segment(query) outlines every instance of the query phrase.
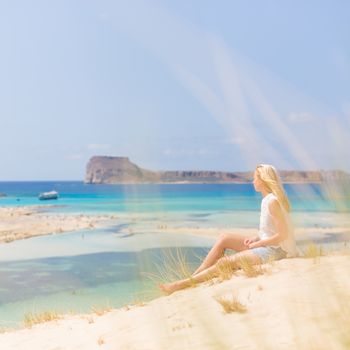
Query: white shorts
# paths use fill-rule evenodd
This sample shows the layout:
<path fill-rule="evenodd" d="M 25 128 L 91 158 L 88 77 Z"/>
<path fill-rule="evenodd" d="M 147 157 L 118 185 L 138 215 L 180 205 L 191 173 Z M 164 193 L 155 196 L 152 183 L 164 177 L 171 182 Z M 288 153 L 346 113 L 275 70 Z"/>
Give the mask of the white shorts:
<path fill-rule="evenodd" d="M 253 254 L 257 255 L 261 259 L 263 263 L 265 263 L 269 261 L 269 259 L 278 260 L 285 258 L 288 254 L 280 247 L 265 246 L 263 247 L 259 247 L 251 249 L 250 250 Z"/>

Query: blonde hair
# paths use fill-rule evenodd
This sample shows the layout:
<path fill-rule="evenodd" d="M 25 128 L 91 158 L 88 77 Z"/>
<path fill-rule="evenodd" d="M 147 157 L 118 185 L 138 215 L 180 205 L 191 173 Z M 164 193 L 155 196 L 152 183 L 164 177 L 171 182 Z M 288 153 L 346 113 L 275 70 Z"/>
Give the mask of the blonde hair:
<path fill-rule="evenodd" d="M 276 169 L 272 165 L 266 164 L 258 164 L 255 169 L 259 177 L 267 188 L 269 190 L 276 196 L 279 202 L 287 212 L 290 212 L 290 204 L 287 196 L 285 192 L 279 175 Z"/>

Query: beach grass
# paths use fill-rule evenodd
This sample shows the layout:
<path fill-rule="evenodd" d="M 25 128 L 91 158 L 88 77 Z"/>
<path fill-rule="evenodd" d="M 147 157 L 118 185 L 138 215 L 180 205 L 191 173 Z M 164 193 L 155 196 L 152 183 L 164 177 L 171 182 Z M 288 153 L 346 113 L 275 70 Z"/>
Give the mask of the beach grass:
<path fill-rule="evenodd" d="M 103 336 L 100 336 L 97 341 L 98 345 L 100 346 L 104 344 L 105 342 L 103 338 Z"/>
<path fill-rule="evenodd" d="M 6 327 L 0 327 L 0 334 L 8 332 L 14 330 L 12 328 Z"/>
<path fill-rule="evenodd" d="M 140 299 L 136 299 L 130 304 L 134 306 L 141 307 L 146 306 L 147 304 L 146 302 Z"/>
<path fill-rule="evenodd" d="M 325 252 L 322 246 L 317 246 L 317 245 L 313 243 L 309 243 L 311 244 L 308 244 L 304 250 L 303 249 L 302 256 L 305 258 L 311 258 L 316 259 L 322 256 L 325 256 Z"/>
<path fill-rule="evenodd" d="M 62 317 L 55 311 L 43 311 L 45 312 L 35 313 L 29 312 L 24 315 L 24 323 L 25 327 L 32 327 L 33 325 L 47 322 L 59 319 Z"/>
<path fill-rule="evenodd" d="M 218 297 L 214 299 L 223 307 L 224 313 L 230 313 L 234 312 L 243 313 L 247 312 L 247 310 L 246 306 L 241 303 L 236 296 L 232 295 L 230 298 Z"/>
<path fill-rule="evenodd" d="M 211 277 L 218 277 L 219 280 L 222 281 L 231 279 L 237 269 L 235 266 L 232 266 L 232 262 L 231 264 L 228 260 L 226 263 L 224 258 L 220 263 L 216 265 L 217 269 L 217 274 L 214 276 Z"/>
<path fill-rule="evenodd" d="M 113 310 L 113 308 L 109 305 L 105 305 L 107 306 L 93 306 L 91 307 L 91 311 L 98 316 L 101 316 Z"/>
<path fill-rule="evenodd" d="M 261 264 L 256 264 L 252 263 L 250 259 L 245 257 L 240 257 L 238 262 L 239 266 L 245 275 L 250 278 L 259 276 L 260 275 L 267 273 L 267 269 Z"/>
<path fill-rule="evenodd" d="M 178 280 L 190 278 L 193 283 L 191 286 L 195 286 L 196 284 L 192 279 L 192 268 L 187 256 L 181 248 L 177 247 L 176 249 L 163 249 L 164 259 L 160 263 L 156 265 L 156 273 L 142 273 L 156 284 L 167 282 L 170 282 Z"/>

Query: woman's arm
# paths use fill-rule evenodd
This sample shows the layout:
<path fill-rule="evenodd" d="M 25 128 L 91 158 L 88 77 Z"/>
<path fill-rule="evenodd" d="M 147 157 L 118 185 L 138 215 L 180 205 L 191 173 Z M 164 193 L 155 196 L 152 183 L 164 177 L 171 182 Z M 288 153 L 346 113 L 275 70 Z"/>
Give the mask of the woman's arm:
<path fill-rule="evenodd" d="M 252 243 L 249 245 L 249 249 L 258 247 L 271 245 L 275 245 L 279 243 L 288 237 L 288 230 L 287 223 L 285 218 L 281 207 L 278 201 L 275 199 L 269 203 L 269 210 L 276 228 L 276 234 L 268 238 L 263 240 L 259 240 L 258 242 Z"/>

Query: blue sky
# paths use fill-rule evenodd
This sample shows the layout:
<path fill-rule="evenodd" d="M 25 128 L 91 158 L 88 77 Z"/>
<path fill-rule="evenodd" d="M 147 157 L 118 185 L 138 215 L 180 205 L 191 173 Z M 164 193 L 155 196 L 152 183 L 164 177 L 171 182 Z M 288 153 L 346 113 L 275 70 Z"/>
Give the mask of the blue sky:
<path fill-rule="evenodd" d="M 157 170 L 214 170 L 231 171 L 252 170 L 257 163 L 271 163 L 280 169 L 341 169 L 350 171 L 350 26 L 349 21 L 350 1 L 178 1 L 103 1 L 14 1 L 0 2 L 0 38 L 1 42 L 0 69 L 1 163 L 0 180 L 18 180 L 83 179 L 87 160 L 94 155 L 126 156 L 143 168 Z"/>

